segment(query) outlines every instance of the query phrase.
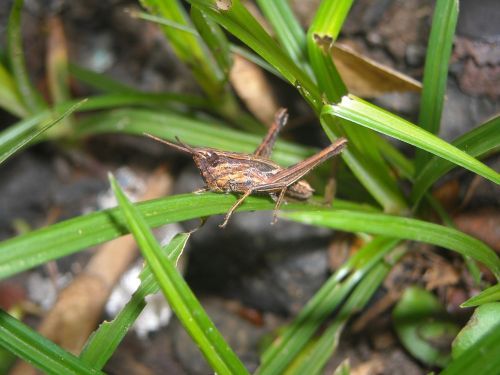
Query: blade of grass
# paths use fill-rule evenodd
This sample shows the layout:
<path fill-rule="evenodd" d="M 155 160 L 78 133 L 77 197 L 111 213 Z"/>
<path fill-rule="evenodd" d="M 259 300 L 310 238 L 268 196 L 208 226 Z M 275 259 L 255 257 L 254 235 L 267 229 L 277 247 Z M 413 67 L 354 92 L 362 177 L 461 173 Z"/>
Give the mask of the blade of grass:
<path fill-rule="evenodd" d="M 429 41 L 426 56 L 423 81 L 423 85 L 419 116 L 419 126 L 433 134 L 438 134 L 440 126 L 442 111 L 445 95 L 449 61 L 451 54 L 455 29 L 458 17 L 458 12 L 459 4 L 458 0 L 437 0 L 435 7 Z M 416 153 L 416 158 L 415 160 L 417 168 L 421 167 L 429 155 L 423 150 L 419 149 Z"/>
<path fill-rule="evenodd" d="M 240 0 L 232 0 L 226 9 L 219 3 L 209 0 L 188 0 L 189 3 L 198 8 L 234 35 L 276 69 L 294 86 L 299 86 L 303 88 L 302 94 L 309 103 L 318 111 L 321 106 L 321 97 L 315 85 L 307 74 L 295 64 L 295 63 L 278 45 L 247 10 L 242 4 Z"/>
<path fill-rule="evenodd" d="M 138 104 L 146 104 L 148 100 L 159 105 L 171 101 L 196 107 L 209 109 L 210 105 L 206 99 L 196 95 L 183 94 L 179 93 L 158 93 L 144 92 L 115 80 L 103 74 L 95 72 L 70 63 L 69 68 L 70 73 L 78 80 L 104 92 L 110 97 L 114 97 L 109 94 L 116 94 L 116 98 L 121 96 L 130 98 L 129 104 L 134 105 L 132 98 L 137 98 Z"/>
<path fill-rule="evenodd" d="M 468 300 L 464 302 L 459 306 L 464 307 L 472 307 L 481 305 L 492 302 L 496 302 L 500 301 L 500 283 L 498 283 L 484 290 L 477 295 L 468 299 Z"/>
<path fill-rule="evenodd" d="M 285 218 L 311 225 L 315 225 L 348 231 L 373 234 L 428 243 L 455 251 L 463 255 L 468 256 L 486 265 L 496 277 L 500 279 L 500 259 L 492 249 L 482 242 L 472 237 L 452 228 L 415 219 L 374 213 L 337 210 L 329 211 L 290 212 L 281 214 Z"/>
<path fill-rule="evenodd" d="M 272 74 L 278 78 L 286 82 L 286 80 L 275 68 L 253 52 L 247 49 L 240 46 L 234 44 L 230 44 L 230 49 L 232 53 L 239 55 L 252 62 L 263 69 Z"/>
<path fill-rule="evenodd" d="M 76 110 L 80 105 L 86 101 L 86 98 L 80 102 L 76 104 L 66 111 L 53 119 L 47 121 L 43 124 L 36 128 L 31 128 L 29 132 L 24 132 L 21 136 L 16 138 L 12 141 L 7 143 L 0 143 L 0 164 L 1 164 L 10 157 L 30 143 L 30 142 L 53 126 L 68 116 Z"/>
<path fill-rule="evenodd" d="M 306 56 L 306 37 L 302 28 L 286 0 L 276 0 L 272 1 L 260 0 L 256 0 L 259 6 L 266 18 L 272 25 L 280 44 L 285 50 L 292 60 L 296 62 L 302 69 L 308 73 L 310 77 L 314 77 Z"/>
<path fill-rule="evenodd" d="M 79 374 L 103 374 L 105 373 L 91 367 L 73 355 L 65 351 L 51 341 L 42 336 L 18 320 L 12 317 L 4 311 L 0 309 L 0 345 L 9 351 L 48 374 L 60 375 Z"/>
<path fill-rule="evenodd" d="M 110 176 L 111 185 L 130 230 L 137 242 L 156 280 L 174 312 L 186 330 L 197 345 L 213 370 L 220 374 L 247 374 L 245 367 L 231 349 L 210 319 L 199 302 L 173 264 L 161 254 L 161 249 L 141 213 L 128 199 L 122 191 L 114 178 Z"/>
<path fill-rule="evenodd" d="M 500 116 L 498 116 L 464 134 L 452 142 L 453 146 L 465 152 L 472 157 L 478 158 L 500 151 Z M 412 201 L 417 204 L 422 197 L 437 180 L 456 166 L 455 164 L 445 159 L 434 156 L 425 164 L 420 169 L 418 174 L 415 179 L 411 196 Z"/>
<path fill-rule="evenodd" d="M 389 170 L 377 146 L 379 140 L 377 135 L 370 130 L 350 126 L 345 120 L 338 118 L 323 121 L 324 128 L 328 124 L 330 132 L 325 130 L 328 136 L 332 131 L 338 137 L 345 135 L 350 141 L 348 150 L 352 155 L 345 153 L 343 158 L 364 186 L 383 207 L 386 212 L 397 213 L 406 211 L 407 204 L 394 178 L 389 174 Z M 347 89 L 334 64 L 331 53 L 331 48 L 338 35 L 342 24 L 352 4 L 352 0 L 336 1 L 327 0 L 322 2 L 308 31 L 307 40 L 307 46 L 310 61 L 320 88 L 330 102 L 336 103 L 347 93 Z"/>
<path fill-rule="evenodd" d="M 226 81 L 232 64 L 232 60 L 230 52 L 229 43 L 224 33 L 217 23 L 216 23 L 205 14 L 197 8 L 193 7 L 191 9 L 191 18 L 199 34 L 210 50 L 220 70 L 223 74 Z"/>
<path fill-rule="evenodd" d="M 349 145 L 342 154 L 342 158 L 363 186 L 384 209 L 387 213 L 402 213 L 406 211 L 406 203 L 399 190 L 395 185 L 395 181 L 388 175 L 388 171 L 387 167 L 381 168 L 375 160 L 366 156 L 354 145 Z M 321 121 L 323 129 L 328 137 L 332 142 L 336 139 L 343 133 L 339 128 L 339 124 L 335 119 L 322 116 Z"/>
<path fill-rule="evenodd" d="M 7 27 L 8 52 L 14 78 L 22 99 L 23 99 L 27 109 L 33 114 L 46 108 L 46 105 L 40 95 L 31 84 L 27 70 L 22 46 L 21 23 L 21 13 L 23 5 L 23 0 L 15 0 L 13 3 Z"/>
<path fill-rule="evenodd" d="M 7 150 L 10 145 L 21 142 L 26 135 L 33 132 L 45 122 L 52 122 L 53 114 L 68 111 L 74 106 L 81 105 L 75 109 L 79 112 L 90 111 L 101 109 L 113 108 L 119 106 L 144 105 L 155 104 L 159 106 L 165 106 L 171 100 L 177 100 L 176 95 L 172 97 L 168 94 L 151 95 L 147 94 L 128 94 L 113 94 L 91 97 L 85 101 L 75 100 L 59 104 L 51 110 L 45 110 L 23 120 L 10 126 L 2 132 L 0 132 L 0 150 Z"/>
<path fill-rule="evenodd" d="M 349 261 L 333 274 L 301 311 L 291 324 L 274 342 L 265 352 L 262 357 L 262 362 L 258 372 L 261 375 L 282 373 L 308 344 L 313 335 L 361 279 L 397 244 L 398 240 L 380 237 L 373 240 L 360 249 Z"/>
<path fill-rule="evenodd" d="M 441 373 L 441 375 L 454 375 L 458 374 L 473 375 L 488 375 L 496 373 L 500 367 L 500 345 L 497 344 L 500 342 L 500 324 L 498 324 L 486 334 L 464 353 L 450 363 Z"/>
<path fill-rule="evenodd" d="M 0 107 L 14 115 L 22 118 L 23 117 L 27 116 L 28 112 L 23 103 L 15 84 L 14 80 L 10 74 L 4 66 L 0 63 Z"/>
<path fill-rule="evenodd" d="M 145 296 L 158 292 L 159 287 L 154 277 L 148 264 L 147 263 L 140 275 L 141 284 L 132 296 L 130 300 L 111 322 L 104 322 L 100 326 L 89 338 L 85 346 L 80 355 L 80 359 L 96 368 L 102 369 L 114 352 L 146 305 Z M 174 237 L 166 247 L 162 248 L 162 251 L 175 266 L 190 236 L 190 233 L 181 233 Z"/>
<path fill-rule="evenodd" d="M 96 245 L 128 233 L 121 212 L 115 208 L 85 215 L 49 226 L 0 243 L 0 279 L 4 278 L 48 261 L 62 257 L 88 247 Z M 178 195 L 145 202 L 138 204 L 138 208 L 146 218 L 148 225 L 155 227 L 165 224 L 196 218 L 225 213 L 236 202 L 237 197 L 230 195 L 208 193 L 199 195 L 195 194 Z M 240 211 L 271 210 L 275 207 L 272 200 L 261 197 L 249 197 L 241 207 Z M 336 200 L 333 207 L 363 210 L 363 209 L 374 210 L 363 205 Z M 288 204 L 282 209 L 322 209 L 317 207 L 304 204 Z"/>
<path fill-rule="evenodd" d="M 193 75 L 208 96 L 215 100 L 220 99 L 220 94 L 223 90 L 223 75 L 217 68 L 208 54 L 203 44 L 199 38 L 189 33 L 165 26 L 162 26 L 162 30 L 170 42 L 177 56 L 191 68 Z M 175 0 L 140 0 L 141 5 L 147 9 L 154 15 L 159 15 L 176 23 L 185 26 L 192 27 L 190 20 L 179 1 Z"/>
<path fill-rule="evenodd" d="M 322 112 L 322 116 L 337 116 L 353 122 L 359 125 L 364 126 L 428 151 L 476 173 L 496 183 L 500 183 L 500 174 L 485 165 L 469 155 L 423 129 L 389 112 L 383 110 L 354 96 L 350 95 L 343 97 L 342 101 L 337 105 L 325 105 Z"/>
<path fill-rule="evenodd" d="M 323 369 L 334 353 L 337 347 L 342 332 L 350 317 L 363 309 L 373 296 L 380 286 L 392 268 L 383 261 L 379 261 L 362 279 L 344 304 L 334 320 L 317 341 L 310 346 L 304 356 L 300 357 L 300 362 L 292 364 L 292 368 L 285 372 L 287 375 L 314 374 L 321 374 Z"/>
<path fill-rule="evenodd" d="M 174 141 L 176 136 L 184 142 L 194 146 L 210 147 L 239 152 L 252 153 L 263 137 L 256 135 L 252 135 L 239 131 L 223 127 L 216 123 L 208 120 L 199 120 L 169 112 L 160 112 L 156 111 L 123 109 L 96 115 L 88 118 L 81 122 L 77 130 L 76 136 L 80 137 L 84 135 L 117 132 L 141 135 L 145 132 Z M 285 166 L 293 164 L 314 153 L 314 149 L 307 148 L 280 141 L 278 141 L 273 152 L 273 159 Z"/>

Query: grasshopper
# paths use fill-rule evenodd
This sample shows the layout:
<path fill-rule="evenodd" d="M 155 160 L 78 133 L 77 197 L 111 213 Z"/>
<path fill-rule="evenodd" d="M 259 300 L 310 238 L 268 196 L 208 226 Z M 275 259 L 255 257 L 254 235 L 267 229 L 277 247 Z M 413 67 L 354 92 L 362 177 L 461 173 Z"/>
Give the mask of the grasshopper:
<path fill-rule="evenodd" d="M 176 137 L 178 143 L 169 142 L 146 133 L 147 136 L 178 150 L 192 155 L 194 161 L 207 187 L 197 190 L 196 193 L 207 191 L 222 193 L 242 193 L 241 197 L 237 201 L 228 211 L 223 222 L 219 227 L 224 228 L 235 210 L 240 206 L 249 195 L 255 193 L 268 193 L 276 203 L 274 210 L 273 224 L 276 220 L 277 212 L 286 196 L 299 200 L 308 200 L 315 190 L 302 178 L 318 165 L 341 152 L 345 147 L 348 141 L 344 138 L 340 138 L 329 146 L 307 159 L 287 168 L 283 168 L 269 159 L 279 131 L 284 127 L 288 119 L 287 110 L 282 108 L 276 113 L 274 121 L 265 137 L 253 154 L 247 154 L 217 150 L 212 148 L 198 147 L 193 147 L 183 143 Z"/>

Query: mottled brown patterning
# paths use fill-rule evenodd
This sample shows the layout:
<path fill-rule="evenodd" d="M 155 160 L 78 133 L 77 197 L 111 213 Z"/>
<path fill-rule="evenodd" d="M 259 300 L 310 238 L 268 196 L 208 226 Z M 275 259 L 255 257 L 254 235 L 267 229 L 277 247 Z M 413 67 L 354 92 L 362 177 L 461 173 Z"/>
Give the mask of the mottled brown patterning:
<path fill-rule="evenodd" d="M 300 200 L 306 200 L 311 197 L 314 191 L 308 183 L 300 179 L 315 167 L 331 157 L 341 152 L 348 142 L 345 138 L 341 138 L 323 150 L 305 160 L 287 168 L 283 168 L 269 159 L 278 134 L 282 127 L 286 124 L 288 117 L 286 110 L 282 109 L 277 112 L 274 122 L 262 142 L 253 154 L 247 154 L 228 152 L 210 148 L 192 147 L 183 143 L 178 139 L 178 144 L 169 142 L 148 134 L 145 135 L 179 150 L 191 154 L 206 184 L 205 188 L 199 191 L 209 191 L 225 193 L 239 193 L 243 194 L 227 213 L 224 222 L 219 226 L 224 228 L 234 211 L 251 193 L 268 193 L 276 202 L 274 220 L 285 195 Z"/>

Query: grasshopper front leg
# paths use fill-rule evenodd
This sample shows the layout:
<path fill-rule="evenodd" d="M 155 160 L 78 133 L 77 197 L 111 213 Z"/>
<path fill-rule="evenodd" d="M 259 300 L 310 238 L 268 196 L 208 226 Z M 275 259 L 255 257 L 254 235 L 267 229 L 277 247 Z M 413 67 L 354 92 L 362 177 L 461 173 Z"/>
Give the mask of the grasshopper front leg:
<path fill-rule="evenodd" d="M 230 209 L 226 214 L 225 218 L 222 224 L 219 225 L 220 228 L 225 228 L 231 216 L 235 210 L 235 209 L 239 207 L 243 202 L 253 191 L 254 190 L 247 190 Z"/>

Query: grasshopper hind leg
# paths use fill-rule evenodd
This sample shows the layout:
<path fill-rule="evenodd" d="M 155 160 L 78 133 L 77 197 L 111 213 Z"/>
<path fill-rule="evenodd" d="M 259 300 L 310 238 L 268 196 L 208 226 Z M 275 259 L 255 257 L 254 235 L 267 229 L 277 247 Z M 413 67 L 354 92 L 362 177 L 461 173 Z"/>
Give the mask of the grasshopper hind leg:
<path fill-rule="evenodd" d="M 281 190 L 277 200 L 275 200 L 276 204 L 274 209 L 273 212 L 273 218 L 271 224 L 275 224 L 277 222 L 278 216 L 277 218 L 278 211 L 280 207 L 284 200 L 285 195 L 288 187 L 286 187 Z"/>

